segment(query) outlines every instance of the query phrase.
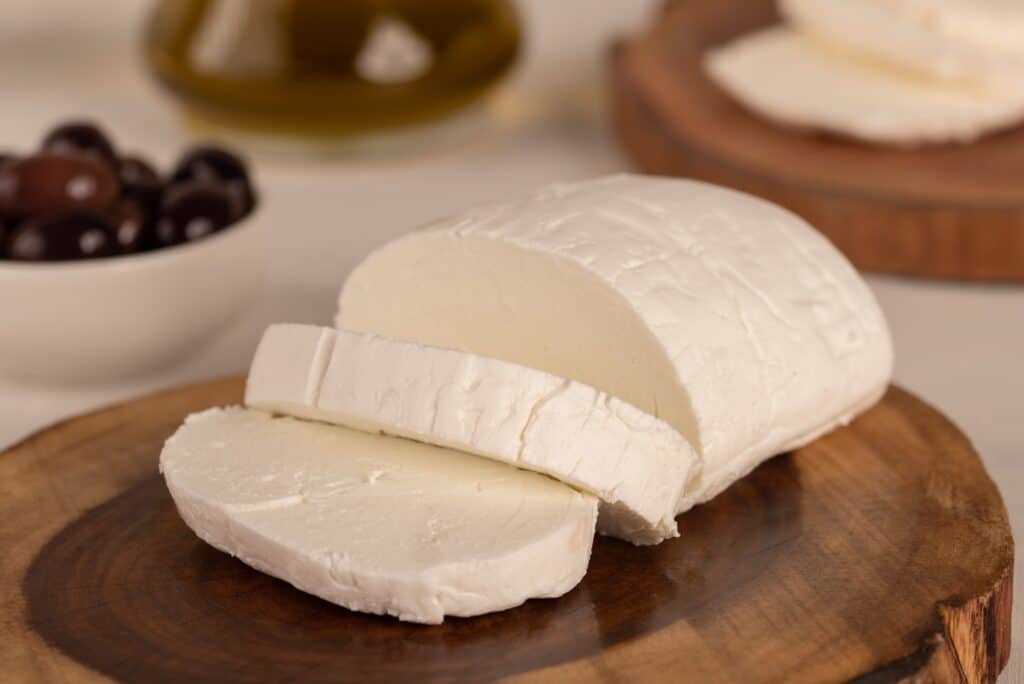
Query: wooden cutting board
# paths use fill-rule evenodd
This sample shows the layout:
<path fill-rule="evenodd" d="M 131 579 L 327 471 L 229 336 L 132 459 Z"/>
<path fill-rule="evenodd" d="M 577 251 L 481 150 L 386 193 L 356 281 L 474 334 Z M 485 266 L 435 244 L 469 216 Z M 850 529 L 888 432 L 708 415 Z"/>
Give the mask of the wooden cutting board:
<path fill-rule="evenodd" d="M 892 388 L 882 403 L 850 425 L 797 452 L 773 459 L 713 501 L 681 517 L 681 538 L 647 549 L 604 538 L 597 540 L 589 572 L 579 587 L 558 600 L 536 600 L 502 613 L 426 627 L 345 611 L 272 579 L 203 544 L 182 524 L 155 468 L 162 444 L 188 412 L 241 400 L 243 380 L 232 378 L 157 394 L 61 423 L 0 454 L 0 679 L 7 681 L 90 681 L 99 680 L 217 682 L 295 681 L 316 682 L 486 681 L 506 677 L 513 681 L 755 682 L 892 681 L 991 681 L 1009 655 L 1013 543 L 1003 502 L 968 441 L 940 414 L 903 390 Z"/>
<path fill-rule="evenodd" d="M 888 149 L 775 125 L 745 110 L 704 76 L 701 62 L 706 50 L 745 33 L 780 21 L 773 0 L 677 0 L 668 3 L 648 31 L 617 46 L 612 57 L 613 104 L 617 131 L 627 153 L 643 172 L 699 178 L 750 192 L 792 209 L 822 231 L 860 268 L 873 271 L 942 278 L 990 281 L 1024 281 L 1024 126 L 965 145 L 950 145 L 910 151 Z"/>

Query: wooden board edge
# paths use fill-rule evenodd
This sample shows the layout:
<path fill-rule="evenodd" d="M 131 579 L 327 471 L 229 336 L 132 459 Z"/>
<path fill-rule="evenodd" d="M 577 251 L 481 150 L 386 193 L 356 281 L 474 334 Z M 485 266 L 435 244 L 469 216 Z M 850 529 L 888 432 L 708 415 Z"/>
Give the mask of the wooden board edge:
<path fill-rule="evenodd" d="M 952 652 L 963 680 L 969 682 L 993 682 L 1007 664 L 1011 651 L 1013 580 L 1013 555 L 1002 576 L 991 590 L 984 594 L 961 602 L 940 605 L 938 609 L 942 618 L 946 641 Z"/>
<path fill-rule="evenodd" d="M 895 682 L 902 684 L 941 684 L 958 681 L 972 684 L 994 682 L 1005 667 L 1010 657 L 1010 647 L 1013 565 L 1011 561 L 993 588 L 984 594 L 961 601 L 952 601 L 938 605 L 937 610 L 942 622 L 942 632 L 929 635 L 917 651 L 854 679 L 850 684 L 889 684 Z"/>

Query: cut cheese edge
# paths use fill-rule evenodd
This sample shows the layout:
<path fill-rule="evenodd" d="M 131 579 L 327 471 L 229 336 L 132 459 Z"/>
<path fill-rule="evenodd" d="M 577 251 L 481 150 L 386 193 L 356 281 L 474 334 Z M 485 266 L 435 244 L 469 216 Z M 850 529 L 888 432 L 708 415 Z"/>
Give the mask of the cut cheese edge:
<path fill-rule="evenodd" d="M 987 133 L 1012 126 L 1024 118 L 1024 89 L 989 89 L 929 80 L 852 57 L 785 27 L 773 27 L 745 35 L 708 53 L 704 66 L 711 79 L 738 101 L 757 114 L 786 125 L 821 130 L 869 142 L 899 146 L 972 141 Z"/>
<path fill-rule="evenodd" d="M 674 518 L 685 486 L 699 463 L 690 443 L 668 424 L 591 387 L 538 370 L 487 357 L 366 334 L 306 325 L 280 324 L 269 327 L 259 345 L 250 370 L 245 403 L 252 408 L 313 419 L 362 430 L 400 436 L 464 451 L 544 474 L 596 495 L 601 501 L 598 531 L 639 544 L 652 544 L 679 535 Z"/>
<path fill-rule="evenodd" d="M 702 471 L 692 479 L 682 507 L 708 500 L 769 456 L 799 446 L 848 420 L 882 396 L 892 372 L 892 349 L 887 325 L 870 290 L 842 255 L 804 221 L 784 209 L 745 194 L 694 181 L 624 175 L 548 187 L 520 202 L 478 208 L 436 223 L 381 247 L 353 271 L 340 294 L 337 326 L 504 359 L 585 383 L 665 420 L 687 437 L 702 459 Z"/>
<path fill-rule="evenodd" d="M 301 418 L 317 419 L 316 405 L 322 381 L 331 357 L 336 337 L 334 330 L 318 326 L 285 324 L 271 326 L 265 333 L 257 349 L 246 384 L 247 405 Z"/>
<path fill-rule="evenodd" d="M 581 580 L 588 564 L 597 515 L 596 499 L 548 478 L 442 448 L 231 407 L 190 416 L 166 444 L 160 458 L 160 468 L 183 520 L 200 538 L 257 569 L 291 583 L 295 587 L 352 610 L 391 615 L 410 622 L 440 623 L 445 615 L 471 616 L 513 607 L 531 598 L 563 596 Z"/>
<path fill-rule="evenodd" d="M 885 63 L 926 77 L 1021 90 L 1024 86 L 1024 5 L 1017 0 L 1002 2 L 990 0 L 780 0 L 780 9 L 790 24 L 801 32 L 873 60 Z"/>

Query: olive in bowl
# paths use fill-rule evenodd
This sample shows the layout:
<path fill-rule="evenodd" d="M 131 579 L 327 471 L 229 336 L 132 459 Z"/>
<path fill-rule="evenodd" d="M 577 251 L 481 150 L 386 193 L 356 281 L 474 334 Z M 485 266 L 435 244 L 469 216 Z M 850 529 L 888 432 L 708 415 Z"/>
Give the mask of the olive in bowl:
<path fill-rule="evenodd" d="M 170 200 L 190 190 L 182 184 L 163 179 L 145 159 L 117 156 L 116 148 L 99 128 L 83 129 L 76 124 L 69 129 L 77 136 L 51 134 L 39 152 L 0 161 L 0 319 L 0 376 L 19 381 L 48 384 L 106 383 L 154 372 L 184 359 L 223 330 L 226 324 L 251 303 L 260 289 L 266 262 L 265 240 L 255 200 L 247 213 L 236 212 L 234 200 L 223 199 L 231 206 L 230 214 L 203 215 L 192 203 L 192 223 L 183 222 L 184 211 Z M 43 158 L 57 176 L 21 172 L 25 160 Z M 185 226 L 170 242 L 157 239 L 158 227 L 169 220 Z M 232 192 L 215 182 L 204 186 L 202 192 L 226 199 Z M 83 170 L 97 182 L 81 181 Z M 28 181 L 49 186 L 24 186 Z"/>

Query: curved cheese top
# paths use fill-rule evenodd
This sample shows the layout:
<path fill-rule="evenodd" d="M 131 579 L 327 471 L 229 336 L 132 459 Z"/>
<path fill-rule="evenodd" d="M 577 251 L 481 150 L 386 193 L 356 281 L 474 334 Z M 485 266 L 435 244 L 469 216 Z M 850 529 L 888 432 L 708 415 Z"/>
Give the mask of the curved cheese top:
<path fill-rule="evenodd" d="M 369 256 L 351 275 L 340 296 L 338 326 L 503 358 L 590 384 L 666 420 L 689 438 L 704 459 L 702 478 L 693 500 L 708 498 L 768 456 L 801 443 L 845 421 L 881 396 L 891 374 L 892 350 L 886 323 L 868 287 L 835 248 L 800 218 L 772 204 L 741 193 L 693 181 L 622 175 L 571 184 L 554 184 L 519 202 L 478 208 L 438 222 L 387 245 Z"/>

